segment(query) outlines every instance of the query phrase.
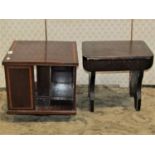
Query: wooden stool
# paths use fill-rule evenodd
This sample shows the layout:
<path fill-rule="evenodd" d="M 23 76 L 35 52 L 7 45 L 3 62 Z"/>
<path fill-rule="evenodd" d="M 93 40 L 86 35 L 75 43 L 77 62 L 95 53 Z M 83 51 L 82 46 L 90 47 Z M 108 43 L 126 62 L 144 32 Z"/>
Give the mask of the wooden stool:
<path fill-rule="evenodd" d="M 94 110 L 94 97 L 95 81 L 95 77 L 96 71 L 129 71 L 130 73 L 130 96 L 134 97 L 135 110 L 139 111 L 141 106 L 141 88 L 144 70 L 149 68 L 152 66 L 153 62 L 153 54 L 144 41 L 89 41 L 87 42 L 83 42 L 82 46 L 83 56 L 83 65 L 84 69 L 90 72 L 88 91 L 89 102 L 90 106 L 90 111 L 93 112 Z"/>

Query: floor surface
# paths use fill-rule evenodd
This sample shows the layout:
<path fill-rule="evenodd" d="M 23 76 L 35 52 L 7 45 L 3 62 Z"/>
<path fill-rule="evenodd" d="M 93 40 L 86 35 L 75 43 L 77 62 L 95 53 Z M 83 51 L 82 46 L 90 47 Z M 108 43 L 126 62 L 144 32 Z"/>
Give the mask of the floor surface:
<path fill-rule="evenodd" d="M 128 89 L 126 88 L 113 87 L 99 86 L 96 87 L 95 106 L 95 112 L 93 113 L 89 112 L 88 109 L 87 86 L 81 86 L 77 88 L 77 115 L 73 116 L 32 116 L 8 115 L 6 114 L 7 108 L 6 91 L 0 91 L 0 134 L 24 134 L 28 135 L 35 134 L 44 134 L 42 135 L 56 134 L 60 135 L 67 134 L 71 135 L 74 134 L 83 135 L 91 134 L 95 135 L 104 134 L 112 135 L 117 134 L 155 134 L 155 88 L 142 88 L 142 107 L 140 112 L 136 112 L 134 109 L 134 102 L 133 98 L 129 97 Z"/>

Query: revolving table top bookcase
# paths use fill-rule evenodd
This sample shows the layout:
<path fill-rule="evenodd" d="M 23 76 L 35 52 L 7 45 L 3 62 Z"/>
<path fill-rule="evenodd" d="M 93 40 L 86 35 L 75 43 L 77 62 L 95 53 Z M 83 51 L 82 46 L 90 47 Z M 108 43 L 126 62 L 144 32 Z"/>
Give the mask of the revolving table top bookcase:
<path fill-rule="evenodd" d="M 8 114 L 30 114 L 39 115 L 62 114 L 66 115 L 71 114 L 76 114 L 76 69 L 78 65 L 77 47 L 75 42 L 51 41 L 14 41 L 3 61 L 5 71 L 7 92 L 8 104 Z"/>

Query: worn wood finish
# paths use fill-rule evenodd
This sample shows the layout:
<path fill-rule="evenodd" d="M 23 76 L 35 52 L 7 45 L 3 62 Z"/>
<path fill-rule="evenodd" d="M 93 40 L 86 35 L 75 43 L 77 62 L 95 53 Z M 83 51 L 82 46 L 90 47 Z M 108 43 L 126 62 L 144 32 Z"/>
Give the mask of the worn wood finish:
<path fill-rule="evenodd" d="M 90 71 L 91 75 L 89 79 L 88 94 L 90 107 L 90 111 L 94 111 L 94 100 L 95 74 L 93 74 L 97 71 L 121 71 L 125 70 L 130 72 L 130 82 L 129 84 L 130 96 L 135 98 L 134 99 L 135 108 L 138 112 L 139 111 L 141 106 L 141 91 L 143 75 L 144 70 L 149 68 L 152 66 L 153 62 L 153 54 L 149 48 L 144 41 L 89 41 L 87 42 L 83 42 L 82 46 L 83 58 L 83 66 L 85 70 Z"/>
<path fill-rule="evenodd" d="M 76 68 L 78 64 L 77 50 L 75 42 L 51 41 L 14 41 L 3 61 L 3 64 L 5 68 L 6 81 L 8 96 L 8 114 L 32 114 L 39 115 L 60 114 L 64 115 L 69 114 L 76 114 Z M 37 82 L 35 85 L 34 76 L 34 71 L 33 66 L 36 66 L 37 70 Z"/>

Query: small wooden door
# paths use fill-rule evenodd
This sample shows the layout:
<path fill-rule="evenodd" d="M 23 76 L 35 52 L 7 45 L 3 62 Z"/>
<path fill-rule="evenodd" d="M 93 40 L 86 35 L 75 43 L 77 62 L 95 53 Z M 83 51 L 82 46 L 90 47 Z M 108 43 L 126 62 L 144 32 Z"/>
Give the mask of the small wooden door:
<path fill-rule="evenodd" d="M 8 98 L 8 105 L 9 109 L 34 109 L 33 97 L 34 91 L 33 87 L 34 83 L 33 67 L 31 66 L 7 66 L 5 67 L 6 77 L 7 88 Z"/>

